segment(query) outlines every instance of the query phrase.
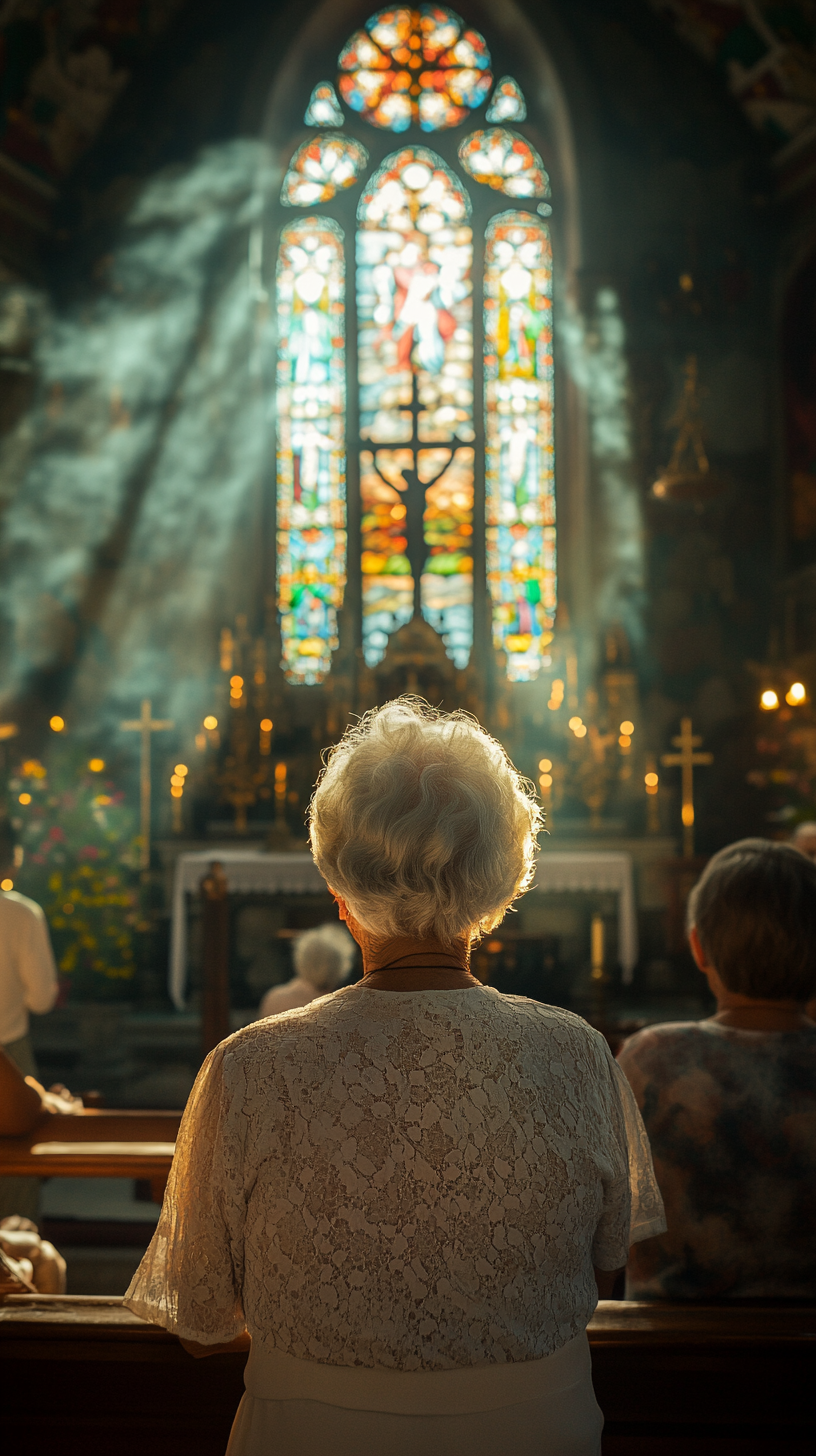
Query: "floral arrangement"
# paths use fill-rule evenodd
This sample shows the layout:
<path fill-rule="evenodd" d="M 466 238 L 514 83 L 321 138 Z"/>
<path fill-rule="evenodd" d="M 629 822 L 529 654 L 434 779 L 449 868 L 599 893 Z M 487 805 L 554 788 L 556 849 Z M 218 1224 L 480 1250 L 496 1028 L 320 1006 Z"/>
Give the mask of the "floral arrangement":
<path fill-rule="evenodd" d="M 138 897 L 138 849 L 134 814 L 108 773 L 102 758 L 90 758 L 80 747 L 66 743 L 55 746 L 46 766 L 35 758 L 22 762 L 9 780 L 9 813 L 24 851 L 23 865 L 15 875 L 15 888 L 41 904 L 48 918 L 57 961 L 68 994 L 72 999 L 111 1000 L 125 994 L 136 969 L 134 934 L 140 919 Z"/>

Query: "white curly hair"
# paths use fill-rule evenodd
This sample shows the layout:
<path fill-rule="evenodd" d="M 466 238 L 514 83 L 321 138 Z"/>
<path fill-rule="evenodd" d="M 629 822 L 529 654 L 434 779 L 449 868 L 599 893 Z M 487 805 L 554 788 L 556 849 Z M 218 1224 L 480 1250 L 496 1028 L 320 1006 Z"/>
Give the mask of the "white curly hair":
<path fill-rule="evenodd" d="M 502 747 L 468 713 L 440 713 L 418 698 L 402 697 L 366 714 L 328 753 L 309 808 L 310 842 L 316 864 L 332 890 L 344 899 L 356 920 L 375 937 L 435 938 L 447 945 L 466 935 L 471 943 L 494 928 L 532 879 L 543 817 L 532 785 L 519 774 Z"/>
<path fill-rule="evenodd" d="M 331 921 L 315 928 L 305 931 L 296 938 L 293 948 L 293 962 L 298 976 L 318 989 L 333 990 L 348 978 L 356 953 L 356 947 L 351 935 L 342 926 Z"/>

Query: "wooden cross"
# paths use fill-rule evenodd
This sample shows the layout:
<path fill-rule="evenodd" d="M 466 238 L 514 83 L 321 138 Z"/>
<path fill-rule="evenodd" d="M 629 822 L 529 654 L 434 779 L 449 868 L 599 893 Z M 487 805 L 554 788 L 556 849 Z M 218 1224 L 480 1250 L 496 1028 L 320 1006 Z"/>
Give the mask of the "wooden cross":
<path fill-rule="evenodd" d="M 694 752 L 702 742 L 702 738 L 692 734 L 692 719 L 684 716 L 681 720 L 681 733 L 671 740 L 679 749 L 678 753 L 663 754 L 661 760 L 664 766 L 681 766 L 683 843 L 683 853 L 685 858 L 690 859 L 694 857 L 694 828 L 693 773 L 694 767 L 709 765 L 713 762 L 713 755 L 708 752 Z"/>
<path fill-rule="evenodd" d="M 138 731 L 141 735 L 140 770 L 140 801 L 141 835 L 140 864 L 143 874 L 147 874 L 150 867 L 151 799 L 151 736 L 153 732 L 172 729 L 175 725 L 172 720 L 153 720 L 151 699 L 143 699 L 141 705 L 141 715 L 139 719 L 123 721 L 120 725 L 121 731 Z"/>

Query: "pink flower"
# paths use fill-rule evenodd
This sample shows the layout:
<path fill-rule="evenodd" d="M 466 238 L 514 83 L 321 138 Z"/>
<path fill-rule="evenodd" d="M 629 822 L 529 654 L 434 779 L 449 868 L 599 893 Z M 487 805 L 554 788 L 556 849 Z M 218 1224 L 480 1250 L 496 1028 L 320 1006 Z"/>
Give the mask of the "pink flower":
<path fill-rule="evenodd" d="M 91 845 L 87 845 L 80 849 L 78 857 L 81 859 L 87 859 L 94 860 L 98 858 L 99 852 L 96 846 Z"/>
<path fill-rule="evenodd" d="M 64 841 L 66 837 L 62 828 L 58 826 L 53 826 L 49 831 L 49 838 L 54 841 Z"/>

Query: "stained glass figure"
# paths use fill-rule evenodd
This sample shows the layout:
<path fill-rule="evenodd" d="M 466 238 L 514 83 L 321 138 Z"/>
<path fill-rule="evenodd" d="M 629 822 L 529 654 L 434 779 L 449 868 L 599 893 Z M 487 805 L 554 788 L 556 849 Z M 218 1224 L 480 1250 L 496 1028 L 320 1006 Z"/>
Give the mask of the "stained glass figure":
<path fill-rule="evenodd" d="M 551 640 L 556 605 L 552 321 L 552 260 L 548 226 L 530 213 L 509 211 L 492 218 L 487 228 L 484 277 L 487 572 L 493 607 L 493 645 L 505 652 L 509 681 L 530 681 L 550 660 L 545 650 Z"/>
<path fill-rule="evenodd" d="M 290 161 L 281 192 L 281 201 L 284 205 L 308 207 L 331 200 L 338 192 L 354 184 L 360 176 L 368 163 L 368 152 L 362 144 L 347 137 L 324 134 L 314 136 L 300 146 Z"/>
<path fill-rule="evenodd" d="M 428 552 L 421 580 L 422 615 L 442 637 L 448 654 L 459 669 L 467 667 L 473 642 L 473 556 L 474 448 L 469 446 L 456 449 L 451 460 L 450 450 L 431 449 L 418 451 L 418 474 L 420 482 L 432 481 L 425 493 L 424 540 Z"/>
<path fill-rule="evenodd" d="M 313 88 L 304 119 L 305 123 L 310 126 L 344 126 L 345 119 L 339 104 L 334 87 L 330 82 L 321 82 Z"/>
<path fill-rule="evenodd" d="M 490 55 L 482 35 L 465 27 L 462 19 L 451 10 L 430 4 L 414 8 L 396 8 L 378 12 L 348 41 L 339 58 L 339 89 L 348 106 L 376 126 L 400 133 L 416 122 L 428 133 L 457 125 L 485 100 L 491 86 Z"/>
<path fill-rule="evenodd" d="M 343 232 L 331 218 L 306 217 L 283 228 L 277 263 L 278 354 L 277 375 L 278 452 L 277 464 L 278 552 L 278 597 L 283 647 L 283 665 L 287 681 L 304 686 L 319 683 L 330 670 L 332 652 L 337 646 L 337 612 L 342 603 L 346 568 L 345 444 L 345 293 Z"/>
<path fill-rule="evenodd" d="M 389 636 L 421 608 L 461 659 L 472 628 L 472 565 L 466 566 L 462 541 L 468 535 L 463 503 L 465 458 L 456 447 L 473 441 L 471 232 L 469 199 L 457 179 L 436 155 L 418 146 L 404 149 L 387 158 L 366 188 L 358 209 L 357 262 L 358 358 L 363 513 L 363 598 L 365 658 L 373 666 L 384 656 Z M 440 486 L 439 502 L 422 488 Z M 458 583 L 439 586 L 443 578 L 457 574 Z M 464 453 L 470 462 L 472 496 L 472 449 Z"/>
<path fill-rule="evenodd" d="M 527 118 L 527 109 L 525 99 L 519 86 L 511 76 L 504 76 L 497 83 L 485 115 L 487 121 L 491 123 L 501 123 L 511 121 L 521 122 Z"/>
<path fill-rule="evenodd" d="M 504 128 L 495 127 L 485 131 L 475 131 L 464 140 L 459 149 L 459 158 L 464 170 L 477 181 L 503 192 L 514 198 L 549 196 L 549 179 L 539 155 L 525 138 Z"/>

